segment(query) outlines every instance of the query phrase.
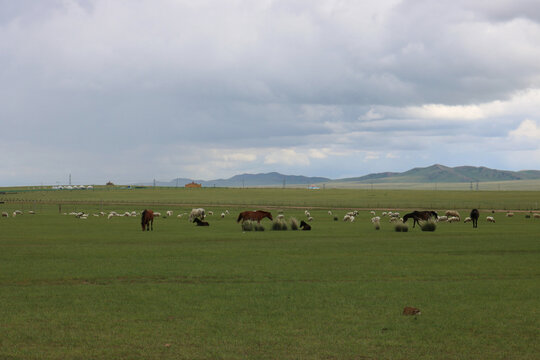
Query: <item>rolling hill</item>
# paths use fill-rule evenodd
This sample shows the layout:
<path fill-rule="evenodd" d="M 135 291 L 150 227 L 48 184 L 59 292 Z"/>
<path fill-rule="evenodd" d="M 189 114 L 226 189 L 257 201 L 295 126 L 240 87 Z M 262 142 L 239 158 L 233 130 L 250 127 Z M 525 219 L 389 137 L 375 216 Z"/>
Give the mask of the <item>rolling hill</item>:
<path fill-rule="evenodd" d="M 438 164 L 430 166 L 414 168 L 404 172 L 391 172 L 375 173 L 359 177 L 336 179 L 331 179 L 323 177 L 310 177 L 298 175 L 286 175 L 276 172 L 253 174 L 240 174 L 227 179 L 203 180 L 197 180 L 186 178 L 178 178 L 167 182 L 157 181 L 156 186 L 182 187 L 186 184 L 193 181 L 200 184 L 204 187 L 246 187 L 267 186 L 276 187 L 286 185 L 298 185 L 344 183 L 371 184 L 384 183 L 454 183 L 529 180 L 540 179 L 540 170 L 533 170 L 513 171 L 492 169 L 485 167 L 464 166 L 450 167 Z M 150 186 L 154 183 L 136 184 Z"/>

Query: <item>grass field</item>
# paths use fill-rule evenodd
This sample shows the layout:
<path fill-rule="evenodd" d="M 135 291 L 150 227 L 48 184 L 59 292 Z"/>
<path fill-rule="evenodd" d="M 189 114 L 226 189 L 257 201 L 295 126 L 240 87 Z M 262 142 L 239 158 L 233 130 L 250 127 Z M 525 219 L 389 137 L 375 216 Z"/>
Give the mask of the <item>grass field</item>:
<path fill-rule="evenodd" d="M 172 189 L 139 189 L 64 192 L 36 191 L 0 195 L 0 211 L 25 210 L 25 215 L 0 219 L 0 359 L 480 359 L 539 359 L 540 291 L 540 220 L 524 217 L 540 198 L 540 192 L 491 192 L 331 190 L 319 191 L 271 189 L 203 189 L 199 191 Z M 384 217 L 378 231 L 371 225 L 369 211 L 363 209 L 353 224 L 334 220 L 326 211 L 330 210 L 341 219 L 348 208 L 433 209 L 439 211 L 454 207 L 464 214 L 474 205 L 482 208 L 478 230 L 464 223 L 439 223 L 435 232 L 423 232 L 411 224 L 407 233 L 397 233 Z M 275 217 L 280 209 L 287 218 L 305 219 L 304 207 L 311 209 L 313 231 L 272 231 L 266 219 L 264 232 L 243 232 L 235 220 L 239 211 L 267 205 Z M 154 232 L 141 232 L 139 217 L 93 217 L 83 220 L 60 213 L 73 211 L 98 212 L 142 210 L 146 206 L 158 211 L 175 210 L 174 217 L 155 219 Z M 208 217 L 209 228 L 197 227 L 175 214 L 189 211 L 192 205 L 201 205 L 216 214 Z M 415 316 L 400 315 L 405 306 L 419 307 L 423 314 Z M 522 209 L 512 219 L 491 210 Z M 486 223 L 486 215 L 495 215 L 496 224 Z M 221 219 L 218 215 L 227 209 L 232 214 Z"/>

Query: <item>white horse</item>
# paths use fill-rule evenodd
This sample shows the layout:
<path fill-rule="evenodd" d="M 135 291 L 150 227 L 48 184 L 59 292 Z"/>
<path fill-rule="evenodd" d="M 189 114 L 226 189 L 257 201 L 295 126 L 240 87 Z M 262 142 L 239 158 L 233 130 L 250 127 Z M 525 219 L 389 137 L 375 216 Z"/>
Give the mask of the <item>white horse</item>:
<path fill-rule="evenodd" d="M 196 218 L 200 218 L 198 219 L 204 220 L 205 216 L 205 210 L 202 208 L 198 208 L 196 209 L 192 209 L 192 210 L 189 217 L 189 221 L 192 222 Z"/>

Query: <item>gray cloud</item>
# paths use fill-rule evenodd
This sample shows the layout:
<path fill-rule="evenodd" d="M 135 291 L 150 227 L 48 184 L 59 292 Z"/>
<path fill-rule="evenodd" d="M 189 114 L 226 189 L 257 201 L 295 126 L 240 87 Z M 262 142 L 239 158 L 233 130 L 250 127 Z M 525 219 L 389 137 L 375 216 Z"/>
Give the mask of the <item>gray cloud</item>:
<path fill-rule="evenodd" d="M 284 171 L 325 176 L 358 175 L 375 171 L 398 170 L 433 162 L 461 165 L 466 149 L 481 148 L 470 161 L 480 165 L 505 168 L 515 166 L 509 155 L 495 158 L 483 155 L 502 142 L 505 154 L 519 148 L 518 129 L 526 119 L 539 126 L 538 110 L 540 82 L 539 10 L 534 1 L 367 1 L 233 1 L 162 1 L 158 7 L 153 1 L 51 0 L 47 1 L 0 1 L 0 119 L 3 130 L 0 137 L 11 158 L 0 184 L 19 184 L 22 180 L 51 182 L 70 169 L 98 182 L 106 178 L 138 181 L 153 177 L 226 177 L 241 171 Z M 534 152 L 534 140 L 528 139 L 529 150 Z M 531 160 L 529 167 L 540 167 L 540 163 Z M 142 158 L 149 167 L 136 166 Z M 256 154 L 254 159 L 240 154 Z"/>

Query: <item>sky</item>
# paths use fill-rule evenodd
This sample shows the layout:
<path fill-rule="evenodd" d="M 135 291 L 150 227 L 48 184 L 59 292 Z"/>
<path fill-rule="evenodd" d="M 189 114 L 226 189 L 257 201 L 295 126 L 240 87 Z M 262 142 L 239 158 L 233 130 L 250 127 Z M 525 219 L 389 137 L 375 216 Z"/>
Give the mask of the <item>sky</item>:
<path fill-rule="evenodd" d="M 540 3 L 536 0 L 226 0 L 0 0 L 0 186 L 66 184 L 71 174 L 73 184 L 135 183 L 155 180 L 168 181 L 178 177 L 209 180 L 245 173 L 279 172 L 291 175 L 322 176 L 334 179 L 441 164 L 448 166 L 472 165 L 505 170 L 540 169 Z"/>

